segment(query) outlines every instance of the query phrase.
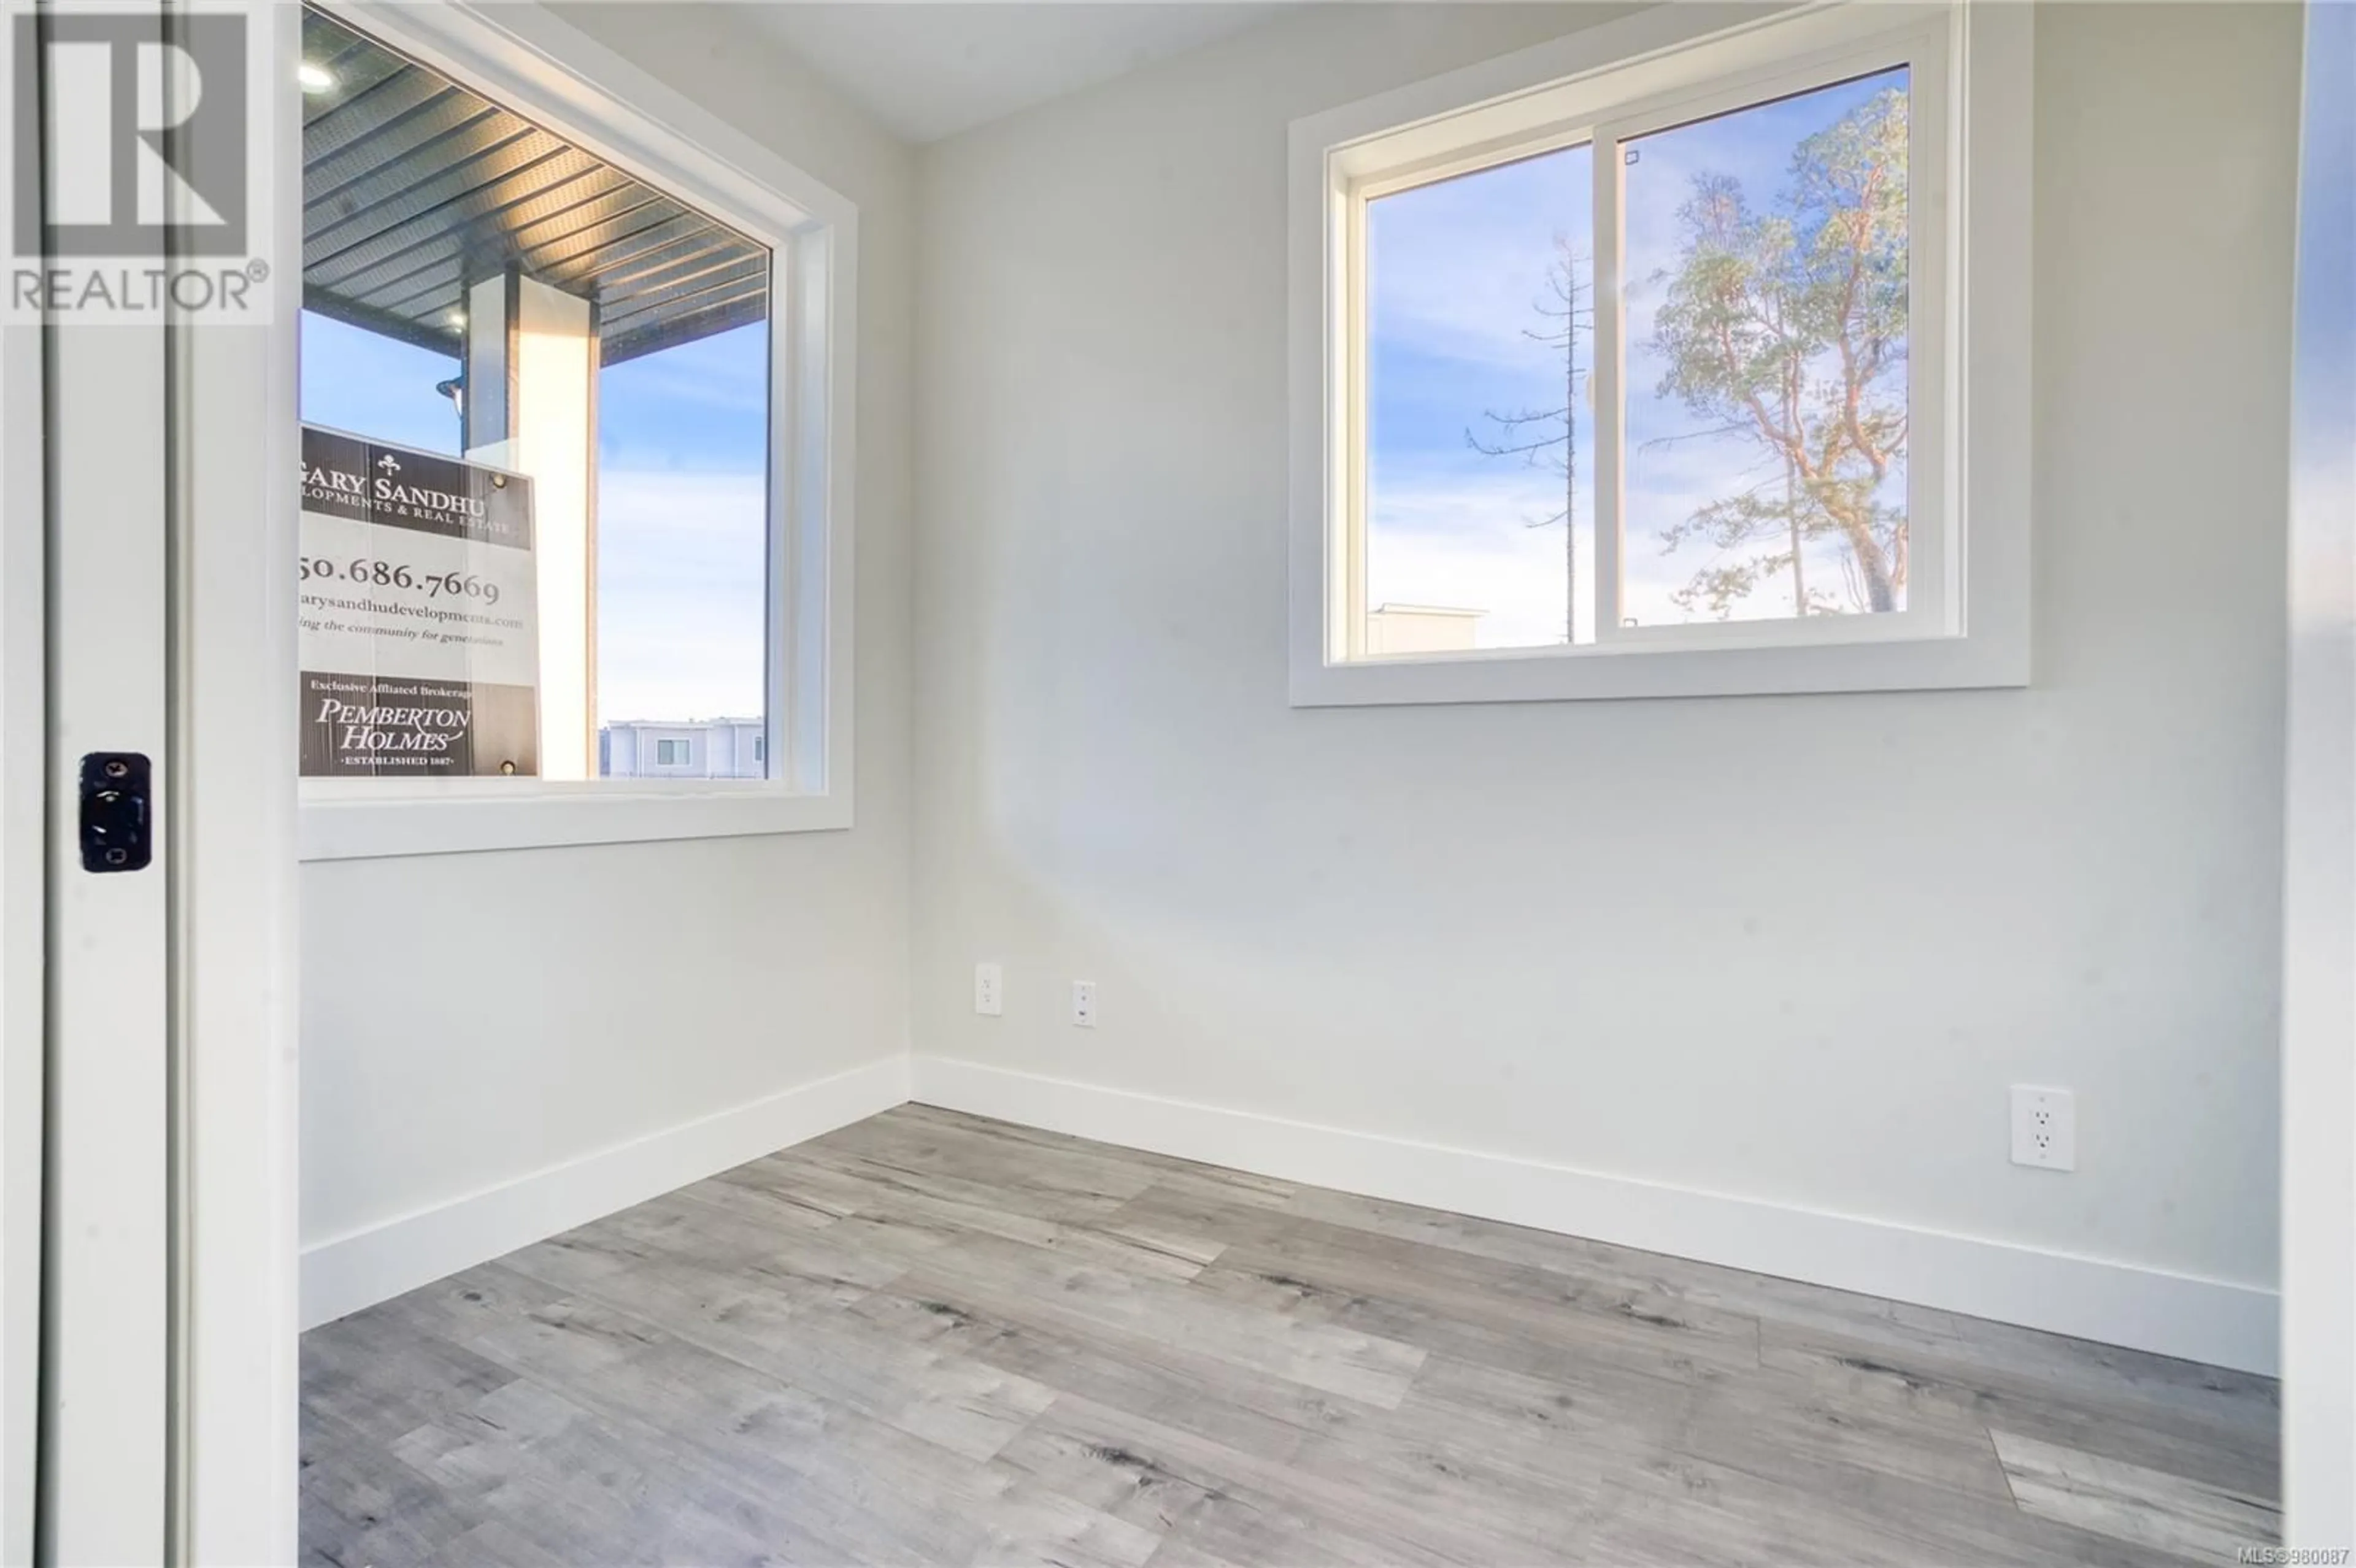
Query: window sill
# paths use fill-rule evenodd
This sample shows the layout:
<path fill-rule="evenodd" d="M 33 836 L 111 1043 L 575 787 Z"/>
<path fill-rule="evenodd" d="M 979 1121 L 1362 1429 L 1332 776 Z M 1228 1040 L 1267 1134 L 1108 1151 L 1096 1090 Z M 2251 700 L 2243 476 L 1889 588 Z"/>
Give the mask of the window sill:
<path fill-rule="evenodd" d="M 1968 636 L 1770 646 L 1668 649 L 1628 644 L 1577 649 L 1530 650 L 1324 663 L 1312 655 L 1295 660 L 1290 686 L 1291 706 L 1315 707 L 1715 697 L 2024 687 L 2029 683 L 2029 646 L 2025 626 L 2007 636 L 1986 632 Z"/>
<path fill-rule="evenodd" d="M 337 795 L 306 784 L 300 816 L 299 858 L 306 861 L 373 859 L 709 837 L 758 836 L 849 828 L 854 816 L 849 793 L 794 794 L 755 785 L 730 788 L 698 780 L 696 784 L 623 788 L 604 784 L 522 786 L 530 792 L 502 795 L 476 791 L 441 795 L 409 794 L 394 798 Z"/>

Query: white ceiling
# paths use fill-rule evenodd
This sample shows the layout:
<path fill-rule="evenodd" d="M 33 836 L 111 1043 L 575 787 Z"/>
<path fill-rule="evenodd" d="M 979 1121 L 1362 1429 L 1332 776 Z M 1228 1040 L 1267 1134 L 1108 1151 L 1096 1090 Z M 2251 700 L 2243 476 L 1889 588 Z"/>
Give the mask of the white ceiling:
<path fill-rule="evenodd" d="M 1269 0 L 1187 0 L 1183 3 L 1003 3 L 972 0 L 969 3 L 796 3 L 751 5 L 745 13 L 759 27 L 830 80 L 850 99 L 905 141 L 935 141 L 1244 30 L 1286 8 Z"/>

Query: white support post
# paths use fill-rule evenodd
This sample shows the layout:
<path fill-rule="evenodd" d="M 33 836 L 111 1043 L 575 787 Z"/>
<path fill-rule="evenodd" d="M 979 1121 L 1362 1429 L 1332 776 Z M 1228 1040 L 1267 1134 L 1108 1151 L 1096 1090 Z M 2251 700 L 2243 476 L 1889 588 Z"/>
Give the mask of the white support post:
<path fill-rule="evenodd" d="M 466 367 L 467 458 L 522 471 L 533 480 L 540 635 L 541 768 L 543 778 L 573 781 L 595 776 L 595 384 L 599 360 L 594 304 L 511 271 L 477 283 L 468 292 Z"/>

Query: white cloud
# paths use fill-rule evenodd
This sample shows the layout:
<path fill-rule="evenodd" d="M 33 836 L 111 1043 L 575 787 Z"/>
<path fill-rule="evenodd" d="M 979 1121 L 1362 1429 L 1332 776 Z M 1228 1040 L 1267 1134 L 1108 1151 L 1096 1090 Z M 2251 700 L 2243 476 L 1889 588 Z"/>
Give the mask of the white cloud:
<path fill-rule="evenodd" d="M 1400 463 L 1388 466 L 1369 496 L 1366 603 L 1402 603 L 1482 610 L 1476 645 L 1502 648 L 1548 645 L 1561 641 L 1566 586 L 1562 525 L 1529 526 L 1560 510 L 1560 477 L 1540 470 L 1519 468 L 1485 474 Z M 1655 528 L 1684 518 L 1730 487 L 1727 455 L 1689 453 L 1670 446 L 1644 470 L 1629 475 L 1629 532 L 1622 560 L 1622 612 L 1643 625 L 1676 624 L 1713 617 L 1680 607 L 1672 599 L 1706 566 L 1772 554 L 1772 540 L 1720 552 L 1697 540 L 1664 554 Z M 1579 565 L 1580 639 L 1592 637 L 1593 507 L 1591 490 L 1582 494 Z M 1809 545 L 1805 560 L 1813 590 L 1841 592 L 1846 549 L 1836 539 L 1819 539 Z M 1734 609 L 1735 619 L 1779 618 L 1791 613 L 1788 576 L 1779 571 Z M 1754 482 L 1747 464 L 1739 483 Z"/>
<path fill-rule="evenodd" d="M 598 699 L 605 718 L 678 718 L 760 714 L 764 705 L 766 652 L 766 485 L 761 475 L 624 471 L 600 473 L 598 503 Z"/>
<path fill-rule="evenodd" d="M 1525 469 L 1476 477 L 1426 474 L 1387 482 L 1373 496 L 1367 542 L 1367 603 L 1410 603 L 1483 611 L 1476 630 L 1476 645 L 1486 648 L 1539 645 L 1561 642 L 1566 595 L 1563 527 L 1529 527 L 1561 507 L 1560 480 L 1543 472 Z M 1582 576 L 1591 570 L 1591 531 L 1581 565 Z"/>
<path fill-rule="evenodd" d="M 1527 329 L 1547 326 L 1534 306 L 1553 302 L 1548 279 L 1561 232 L 1581 255 L 1591 251 L 1584 149 L 1389 197 L 1377 203 L 1370 225 L 1369 289 L 1372 327 L 1379 338 L 1424 354 L 1516 368 L 1544 366 L 1554 352 L 1528 339 Z"/>

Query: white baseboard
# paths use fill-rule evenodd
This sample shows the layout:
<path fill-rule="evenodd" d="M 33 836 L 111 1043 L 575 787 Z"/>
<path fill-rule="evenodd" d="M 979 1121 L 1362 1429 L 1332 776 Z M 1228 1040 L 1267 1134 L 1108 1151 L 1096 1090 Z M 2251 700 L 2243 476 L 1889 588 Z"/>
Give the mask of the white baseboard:
<path fill-rule="evenodd" d="M 554 1234 L 906 1102 L 910 1061 L 895 1056 L 552 1167 L 478 1192 L 305 1246 L 301 1262 L 302 1326 L 306 1329 Z"/>
<path fill-rule="evenodd" d="M 911 1097 L 926 1104 L 1248 1171 L 1854 1291 L 2190 1360 L 2274 1376 L 2278 1360 L 2278 1295 L 2269 1289 L 1874 1220 L 1620 1178 L 1549 1164 L 1360 1133 L 921 1055 L 913 1058 Z"/>
<path fill-rule="evenodd" d="M 936 1057 L 890 1058 L 303 1248 L 302 1324 L 306 1328 L 909 1100 L 1258 1173 L 1814 1283 L 2272 1376 L 2277 1368 L 2278 1304 L 2274 1290 L 2051 1251 L 1183 1102 Z"/>

